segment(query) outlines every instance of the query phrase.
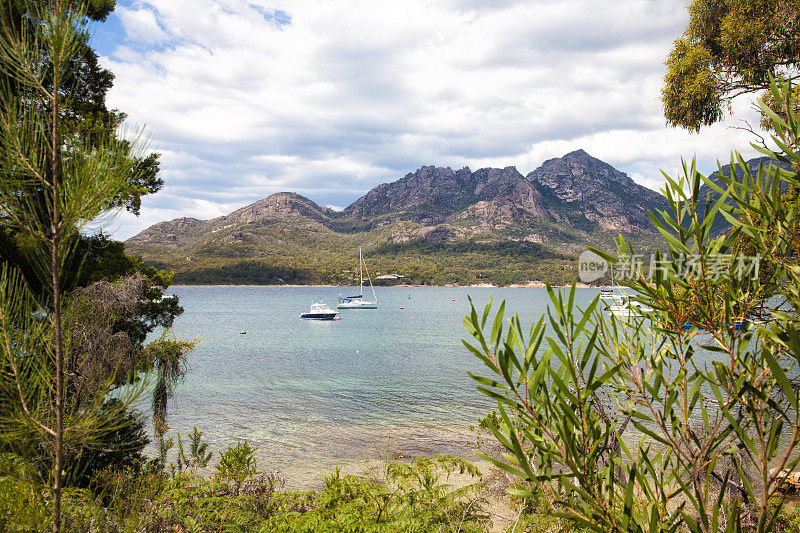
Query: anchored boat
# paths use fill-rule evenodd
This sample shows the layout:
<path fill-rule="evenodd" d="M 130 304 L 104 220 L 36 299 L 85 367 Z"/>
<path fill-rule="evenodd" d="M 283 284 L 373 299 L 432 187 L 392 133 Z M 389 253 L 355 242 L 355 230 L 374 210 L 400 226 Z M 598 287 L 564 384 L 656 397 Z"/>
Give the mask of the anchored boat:
<path fill-rule="evenodd" d="M 377 309 L 378 303 L 376 295 L 365 263 L 363 260 L 361 246 L 359 248 L 360 289 L 359 295 L 346 297 L 339 294 L 337 309 Z M 369 284 L 372 291 L 373 297 L 373 301 L 365 300 L 363 296 L 363 274 L 366 269 Z"/>
<path fill-rule="evenodd" d="M 619 292 L 611 289 L 601 289 L 600 298 L 606 305 L 608 313 L 620 319 L 628 319 L 631 315 L 636 316 L 641 316 L 650 314 L 654 309 L 640 302 L 633 300 L 630 295 L 621 290 Z"/>
<path fill-rule="evenodd" d="M 303 319 L 322 320 L 333 320 L 339 313 L 325 304 L 321 302 L 312 304 L 308 313 L 304 313 L 299 316 Z"/>

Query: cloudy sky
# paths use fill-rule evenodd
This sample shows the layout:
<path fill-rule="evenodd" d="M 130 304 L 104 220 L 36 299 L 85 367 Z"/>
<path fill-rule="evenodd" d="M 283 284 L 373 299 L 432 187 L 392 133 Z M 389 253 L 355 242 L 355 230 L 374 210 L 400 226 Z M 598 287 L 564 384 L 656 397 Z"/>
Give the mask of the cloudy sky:
<path fill-rule="evenodd" d="M 707 173 L 734 148 L 754 157 L 750 135 L 731 127 L 743 119 L 758 123 L 747 99 L 735 103 L 736 118 L 694 134 L 665 126 L 659 98 L 665 57 L 687 22 L 684 2 L 673 0 L 527 0 L 319 0 L 117 0 L 117 8 L 106 23 L 95 25 L 93 44 L 117 79 L 108 96 L 108 105 L 128 113 L 130 126 L 146 130 L 151 150 L 162 152 L 164 190 L 144 199 L 140 218 L 122 212 L 106 230 L 119 239 L 126 239 L 154 223 L 183 216 L 210 219 L 279 191 L 296 191 L 323 205 L 343 208 L 379 183 L 393 181 L 423 165 L 478 168 L 514 166 L 525 175 L 546 160 L 581 148 L 632 176 L 636 181 L 657 190 L 662 184 L 660 169 L 677 175 L 681 158 L 697 157 Z"/>

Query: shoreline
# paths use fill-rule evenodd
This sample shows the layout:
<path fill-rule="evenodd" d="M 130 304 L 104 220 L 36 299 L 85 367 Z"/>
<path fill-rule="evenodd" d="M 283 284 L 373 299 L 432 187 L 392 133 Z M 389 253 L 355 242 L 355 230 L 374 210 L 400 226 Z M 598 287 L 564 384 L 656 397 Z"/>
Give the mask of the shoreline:
<path fill-rule="evenodd" d="M 491 288 L 507 289 L 528 288 L 546 288 L 546 284 L 542 282 L 529 282 L 524 284 L 495 285 L 486 283 L 462 285 L 455 284 L 433 285 L 400 284 L 386 285 L 379 285 L 378 288 L 390 288 L 394 287 L 401 288 Z M 230 284 L 226 283 L 222 284 L 202 284 L 204 283 L 192 284 L 179 283 L 170 285 L 170 287 L 285 287 L 289 288 L 310 287 L 320 287 L 329 288 L 348 287 L 351 285 L 315 284 Z M 603 285 L 594 286 L 582 283 L 577 283 L 575 288 L 582 289 L 613 289 L 613 286 Z M 570 288 L 571 285 L 550 285 L 555 289 L 561 289 Z"/>
<path fill-rule="evenodd" d="M 434 457 L 439 454 L 447 454 L 462 458 L 479 467 L 483 473 L 487 473 L 494 467 L 475 452 L 490 453 L 499 456 L 496 452 L 499 448 L 490 431 L 480 428 L 477 421 L 473 424 L 431 425 L 423 423 L 383 427 L 374 426 L 325 425 L 301 427 L 292 432 L 291 438 L 296 444 L 292 453 L 288 453 L 284 444 L 267 441 L 260 442 L 231 435 L 214 438 L 212 432 L 204 435 L 204 441 L 214 453 L 221 453 L 230 443 L 245 440 L 256 447 L 255 457 L 261 470 L 280 473 L 284 477 L 287 490 L 318 490 L 324 486 L 324 478 L 338 468 L 346 475 L 367 476 L 390 462 L 408 462 L 419 457 Z M 149 443 L 146 453 L 149 457 L 156 457 L 156 444 Z M 168 455 L 172 457 L 175 452 L 170 451 Z"/>

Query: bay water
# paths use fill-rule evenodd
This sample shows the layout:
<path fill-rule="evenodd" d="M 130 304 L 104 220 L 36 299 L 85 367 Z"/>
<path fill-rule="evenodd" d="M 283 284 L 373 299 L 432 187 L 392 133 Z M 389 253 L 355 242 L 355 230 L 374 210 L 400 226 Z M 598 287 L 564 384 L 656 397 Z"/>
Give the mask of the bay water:
<path fill-rule="evenodd" d="M 480 313 L 492 295 L 496 310 L 504 299 L 508 316 L 517 312 L 526 328 L 544 312 L 550 300 L 544 288 L 376 287 L 379 310 L 341 310 L 341 320 L 317 321 L 299 319 L 299 315 L 321 300 L 335 309 L 338 294 L 353 294 L 353 288 L 310 286 L 176 286 L 169 289 L 177 295 L 186 312 L 175 321 L 174 332 L 181 338 L 198 338 L 200 342 L 189 358 L 188 371 L 169 406 L 170 435 L 185 435 L 197 426 L 215 454 L 212 465 L 226 446 L 243 440 L 256 447 L 259 469 L 282 471 L 290 488 L 311 488 L 338 465 L 353 473 L 371 462 L 448 452 L 469 458 L 475 445 L 475 432 L 471 427 L 494 408 L 494 403 L 477 390 L 467 371 L 489 375 L 489 370 L 462 345 L 461 339 L 471 339 L 462 325 L 471 297 Z M 597 293 L 596 289 L 577 289 L 577 303 L 583 308 Z"/>

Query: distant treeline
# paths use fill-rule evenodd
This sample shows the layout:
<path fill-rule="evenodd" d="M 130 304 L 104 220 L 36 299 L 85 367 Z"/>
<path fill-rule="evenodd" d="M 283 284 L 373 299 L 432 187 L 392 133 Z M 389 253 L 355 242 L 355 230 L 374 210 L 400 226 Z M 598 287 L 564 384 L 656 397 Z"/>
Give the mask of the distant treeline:
<path fill-rule="evenodd" d="M 537 243 L 502 242 L 494 243 L 459 242 L 452 244 L 413 241 L 406 243 L 385 245 L 368 252 L 365 258 L 375 284 L 393 284 L 402 283 L 428 285 L 492 283 L 499 286 L 530 281 L 548 281 L 554 284 L 569 284 L 576 274 L 576 257 L 557 253 Z M 358 280 L 357 265 L 351 264 L 350 258 L 340 258 L 325 254 L 318 261 L 296 260 L 285 256 L 227 262 L 223 264 L 197 266 L 175 273 L 175 282 L 186 284 L 329 284 L 346 285 Z M 398 280 L 388 281 L 376 281 L 376 274 L 397 273 L 404 277 Z"/>

